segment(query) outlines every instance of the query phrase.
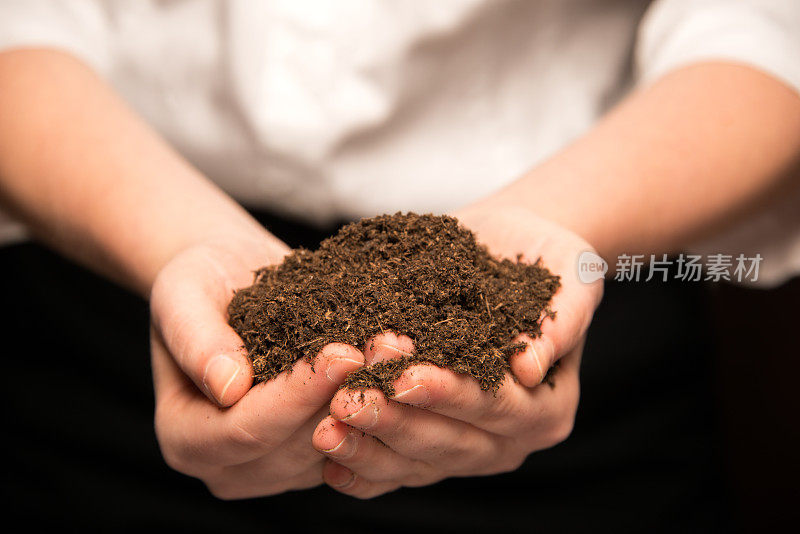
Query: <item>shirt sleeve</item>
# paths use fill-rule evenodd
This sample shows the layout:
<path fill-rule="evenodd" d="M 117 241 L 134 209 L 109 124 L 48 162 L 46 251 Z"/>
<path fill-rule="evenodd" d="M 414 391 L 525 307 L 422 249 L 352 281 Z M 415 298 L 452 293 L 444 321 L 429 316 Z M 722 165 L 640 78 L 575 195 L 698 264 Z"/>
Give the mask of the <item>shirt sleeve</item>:
<path fill-rule="evenodd" d="M 748 65 L 776 78 L 800 93 L 800 0 L 657 0 L 650 5 L 640 25 L 635 53 L 635 68 L 638 84 L 646 84 L 677 68 L 702 61 L 721 60 Z M 715 254 L 763 256 L 759 278 L 746 282 L 758 286 L 775 286 L 800 273 L 800 186 L 793 191 L 756 214 L 735 223 L 731 228 L 690 247 L 690 251 L 707 255 Z"/>
<path fill-rule="evenodd" d="M 794 0 L 655 0 L 648 9 L 640 25 L 635 56 L 637 77 L 640 83 L 647 83 L 674 69 L 693 63 L 710 60 L 725 60 L 745 64 L 764 71 L 800 92 L 800 1 Z"/>
<path fill-rule="evenodd" d="M 0 4 L 0 51 L 18 48 L 40 47 L 55 48 L 71 53 L 101 73 L 106 74 L 109 68 L 111 53 L 108 10 L 100 0 L 3 0 Z"/>

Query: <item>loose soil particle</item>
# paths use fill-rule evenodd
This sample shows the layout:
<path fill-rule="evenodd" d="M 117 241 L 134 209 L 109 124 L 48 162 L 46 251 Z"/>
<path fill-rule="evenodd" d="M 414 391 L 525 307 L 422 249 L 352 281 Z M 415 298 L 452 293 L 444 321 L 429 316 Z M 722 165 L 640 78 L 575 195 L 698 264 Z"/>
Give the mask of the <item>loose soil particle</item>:
<path fill-rule="evenodd" d="M 256 381 L 266 381 L 291 368 L 301 357 L 311 362 L 323 346 L 334 341 L 361 347 L 378 333 L 390 331 L 409 336 L 414 342 L 414 354 L 368 366 L 349 375 L 343 387 L 359 390 L 377 388 L 390 396 L 394 393 L 393 382 L 412 364 L 429 363 L 474 377 L 483 390 L 496 391 L 507 374 L 509 357 L 525 346 L 512 340 L 521 332 L 535 338 L 541 334 L 541 321 L 555 315 L 548 305 L 561 282 L 538 261 L 534 264 L 495 258 L 454 217 L 397 213 L 363 220 L 344 226 L 337 234 L 323 241 L 318 250 L 296 249 L 282 263 L 257 270 L 254 284 L 236 292 L 228 308 L 230 324 L 242 338 L 253 363 Z"/>

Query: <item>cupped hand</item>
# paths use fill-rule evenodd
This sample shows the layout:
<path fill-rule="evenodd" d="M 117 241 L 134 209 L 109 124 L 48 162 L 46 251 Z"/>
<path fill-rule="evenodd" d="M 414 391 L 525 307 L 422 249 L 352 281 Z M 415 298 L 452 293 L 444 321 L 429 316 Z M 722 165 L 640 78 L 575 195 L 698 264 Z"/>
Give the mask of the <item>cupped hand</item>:
<path fill-rule="evenodd" d="M 481 390 L 474 378 L 430 365 L 410 366 L 394 384 L 396 395 L 387 399 L 378 389 L 361 392 L 338 390 L 330 405 L 330 414 L 315 428 L 312 445 L 329 459 L 323 470 L 325 482 L 336 490 L 360 498 L 370 498 L 404 486 L 426 486 L 448 477 L 497 474 L 517 469 L 530 453 L 553 446 L 567 438 L 572 429 L 579 399 L 579 366 L 587 328 L 602 296 L 602 279 L 587 285 L 577 279 L 578 256 L 592 247 L 575 234 L 524 209 L 482 203 L 455 214 L 495 255 L 535 262 L 539 257 L 547 268 L 561 276 L 562 286 L 551 301 L 557 317 L 543 321 L 541 337 L 533 339 L 523 335 L 518 339 L 527 343 L 526 349 L 510 357 L 510 368 L 516 380 L 508 376 L 496 393 Z M 366 343 L 363 355 L 368 364 L 414 351 L 410 338 L 387 332 Z M 554 388 L 542 383 L 547 371 L 556 361 L 560 362 L 553 378 Z"/>
<path fill-rule="evenodd" d="M 202 480 L 215 496 L 227 499 L 255 497 L 315 486 L 323 482 L 324 457 L 311 446 L 312 431 L 328 412 L 328 403 L 347 374 L 363 365 L 363 353 L 347 345 L 331 344 L 324 347 L 312 365 L 305 361 L 298 361 L 291 372 L 252 387 L 252 370 L 241 340 L 227 323 L 226 309 L 234 290 L 253 283 L 253 270 L 266 264 L 279 262 L 289 249 L 269 235 L 252 239 L 239 238 L 195 246 L 176 256 L 158 275 L 151 293 L 151 331 L 152 361 L 156 399 L 155 425 L 157 438 L 166 462 L 174 469 Z"/>

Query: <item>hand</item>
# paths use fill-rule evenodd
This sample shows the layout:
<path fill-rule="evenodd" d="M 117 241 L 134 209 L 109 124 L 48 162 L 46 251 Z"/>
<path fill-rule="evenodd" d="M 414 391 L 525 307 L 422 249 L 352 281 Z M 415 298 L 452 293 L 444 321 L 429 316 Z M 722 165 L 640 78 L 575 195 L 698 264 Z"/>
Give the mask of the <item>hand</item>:
<path fill-rule="evenodd" d="M 162 453 L 168 465 L 181 472 L 201 479 L 215 496 L 226 499 L 255 497 L 316 486 L 322 483 L 323 456 L 311 447 L 312 430 L 328 412 L 328 404 L 346 374 L 364 365 L 361 352 L 341 343 L 324 346 L 312 367 L 307 361 L 296 362 L 293 371 L 252 387 L 252 370 L 241 340 L 228 325 L 226 309 L 235 289 L 252 284 L 254 270 L 265 264 L 278 262 L 289 249 L 269 235 L 250 240 L 238 239 L 200 245 L 181 253 L 162 269 L 153 286 L 151 297 L 152 323 L 152 361 L 156 398 L 155 428 Z"/>
<path fill-rule="evenodd" d="M 562 286 L 551 302 L 557 318 L 543 322 L 542 336 L 534 340 L 524 335 L 518 339 L 528 343 L 527 348 L 511 357 L 510 366 L 517 381 L 508 376 L 496 394 L 481 390 L 473 378 L 430 365 L 411 366 L 395 383 L 396 395 L 388 400 L 380 391 L 353 392 L 341 389 L 330 403 L 330 415 L 320 422 L 313 434 L 313 446 L 329 458 L 324 470 L 325 482 L 340 492 L 360 498 L 370 498 L 404 486 L 423 486 L 448 477 L 496 474 L 516 470 L 530 453 L 553 446 L 567 438 L 572 429 L 579 398 L 579 367 L 586 331 L 602 295 L 602 280 L 587 285 L 577 280 L 577 259 L 581 252 L 591 250 L 590 245 L 573 233 L 523 209 L 494 206 L 486 202 L 455 214 L 495 255 L 513 258 L 522 252 L 524 261 L 532 262 L 541 257 L 544 265 L 561 277 Z M 414 351 L 410 338 L 386 332 L 365 345 L 364 357 L 367 364 Z M 540 384 L 555 361 L 561 362 L 554 376 L 554 387 Z"/>

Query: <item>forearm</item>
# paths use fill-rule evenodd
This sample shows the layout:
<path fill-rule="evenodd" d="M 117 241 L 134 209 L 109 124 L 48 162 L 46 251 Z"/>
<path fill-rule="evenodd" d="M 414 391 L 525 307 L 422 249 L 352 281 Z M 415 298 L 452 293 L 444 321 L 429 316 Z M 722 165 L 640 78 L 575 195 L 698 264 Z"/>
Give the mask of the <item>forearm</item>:
<path fill-rule="evenodd" d="M 800 96 L 775 79 L 748 67 L 710 62 L 681 69 L 630 95 L 589 133 L 495 196 L 499 203 L 521 204 L 567 227 L 586 238 L 604 256 L 611 259 L 621 253 L 642 254 L 675 251 L 727 223 L 738 214 L 751 209 L 789 183 L 800 154 Z"/>
<path fill-rule="evenodd" d="M 157 272 L 178 251 L 205 240 L 224 237 L 233 233 L 261 237 L 267 233 L 239 206 L 196 171 L 129 110 L 103 82 L 80 62 L 62 53 L 43 50 L 19 50 L 0 54 L 0 199 L 5 207 L 23 219 L 37 237 L 64 253 L 146 295 Z"/>

